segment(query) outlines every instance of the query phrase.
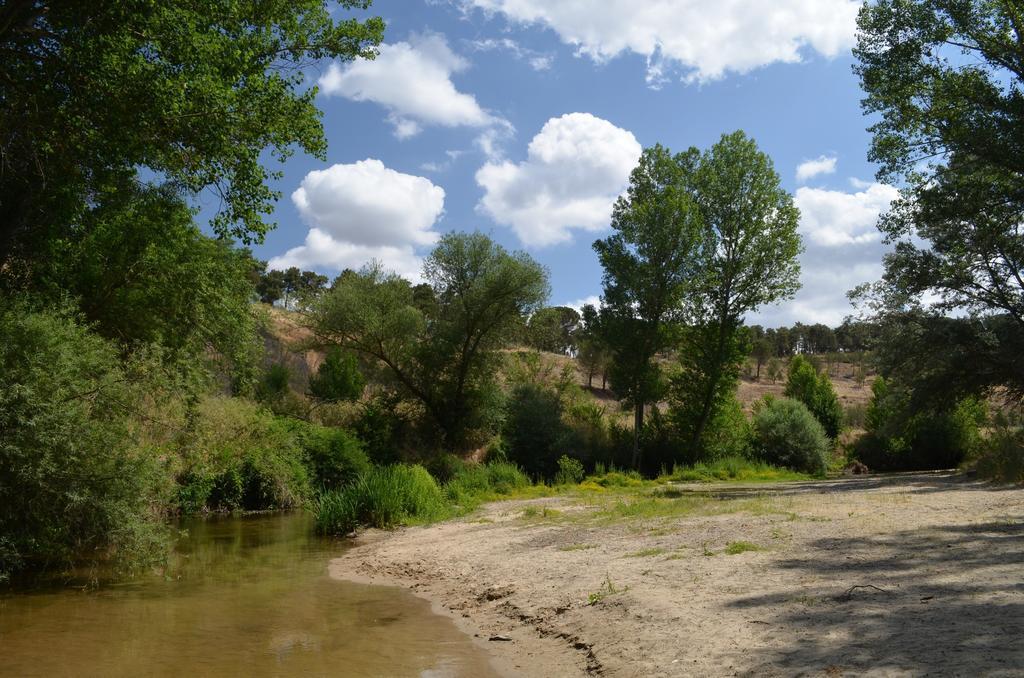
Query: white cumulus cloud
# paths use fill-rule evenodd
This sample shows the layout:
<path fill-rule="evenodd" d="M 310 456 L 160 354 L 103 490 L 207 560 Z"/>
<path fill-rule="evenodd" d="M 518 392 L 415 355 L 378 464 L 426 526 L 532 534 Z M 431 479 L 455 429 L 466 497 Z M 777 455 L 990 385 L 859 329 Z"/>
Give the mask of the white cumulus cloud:
<path fill-rule="evenodd" d="M 798 182 L 805 182 L 812 178 L 822 175 L 833 174 L 836 170 L 837 158 L 833 156 L 827 156 L 823 155 L 815 159 L 805 161 L 799 164 L 796 171 L 796 177 Z"/>
<path fill-rule="evenodd" d="M 855 19 L 862 2 L 857 0 L 671 0 L 573 0 L 555 2 L 548 0 L 462 0 L 463 7 L 477 7 L 489 13 L 501 13 L 513 22 L 539 24 L 553 29 L 564 42 L 577 47 L 579 53 L 598 61 L 605 61 L 627 51 L 647 57 L 649 83 L 655 87 L 664 82 L 670 70 L 679 70 L 686 81 L 706 82 L 719 79 L 729 72 L 744 73 L 776 62 L 793 63 L 801 61 L 806 51 L 814 51 L 826 57 L 833 57 L 851 48 L 855 37 Z"/>
<path fill-rule="evenodd" d="M 877 281 L 883 273 L 882 258 L 889 248 L 882 241 L 876 225 L 879 217 L 899 195 L 896 188 L 883 184 L 873 183 L 853 193 L 802 187 L 796 191 L 795 202 L 801 212 L 800 231 L 804 239 L 805 250 L 800 258 L 802 287 L 793 300 L 777 306 L 762 309 L 747 321 L 768 326 L 790 325 L 796 322 L 838 325 L 853 310 L 846 296 L 847 292 L 861 283 Z"/>
<path fill-rule="evenodd" d="M 372 259 L 380 260 L 385 267 L 408 276 L 418 277 L 421 261 L 416 252 L 417 248 L 432 245 L 440 236 L 433 228 L 443 211 L 445 192 L 426 178 L 397 172 L 374 158 L 350 164 L 340 164 L 308 173 L 291 197 L 304 222 L 310 229 L 304 244 L 270 260 L 269 268 L 279 269 L 295 266 L 308 269 L 358 269 Z"/>
<path fill-rule="evenodd" d="M 327 96 L 338 95 L 356 101 L 370 101 L 389 109 L 388 119 L 394 127 L 397 138 L 407 138 L 418 134 L 424 125 L 484 127 L 509 124 L 484 110 L 472 95 L 458 91 L 451 79 L 452 75 L 468 68 L 469 62 L 453 52 L 442 34 L 412 34 L 408 41 L 382 45 L 376 58 L 372 60 L 358 59 L 343 66 L 333 62 L 319 80 L 320 90 Z"/>
<path fill-rule="evenodd" d="M 898 189 L 888 185 L 874 183 L 863 190 L 853 193 L 804 187 L 797 189 L 794 202 L 801 212 L 801 231 L 805 237 L 815 244 L 829 247 L 852 244 L 863 244 L 880 240 L 880 234 L 876 227 L 878 216 L 889 208 L 890 203 L 898 197 Z"/>
<path fill-rule="evenodd" d="M 642 148 L 632 133 L 587 113 L 573 113 L 549 120 L 529 144 L 527 159 L 522 162 L 489 162 L 478 170 L 475 181 L 485 190 L 477 209 L 500 223 L 511 227 L 525 245 L 538 247 L 569 241 L 573 230 L 598 231 L 608 227 L 613 203 L 626 187 L 629 175 L 639 159 Z"/>

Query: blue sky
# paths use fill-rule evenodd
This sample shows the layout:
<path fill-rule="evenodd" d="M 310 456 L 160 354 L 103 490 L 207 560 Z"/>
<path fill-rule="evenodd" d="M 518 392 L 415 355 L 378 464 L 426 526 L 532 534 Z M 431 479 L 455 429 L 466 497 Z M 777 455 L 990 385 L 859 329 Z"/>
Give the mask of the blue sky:
<path fill-rule="evenodd" d="M 874 168 L 866 159 L 869 121 L 861 114 L 858 81 L 851 71 L 857 1 L 849 0 L 650 0 L 644 3 L 619 0 L 377 0 L 370 11 L 386 19 L 385 45 L 377 61 L 321 65 L 306 75 L 322 89 L 318 99 L 329 144 L 327 162 L 297 155 L 284 164 L 275 229 L 255 252 L 274 266 L 300 265 L 334 276 L 344 266 L 358 267 L 372 257 L 410 277 L 441 232 L 482 230 L 510 249 L 524 249 L 551 271 L 552 304 L 575 303 L 600 294 L 600 269 L 590 243 L 608 233 L 608 213 L 642 147 L 660 143 L 676 151 L 692 146 L 707 148 L 724 133 L 743 128 L 773 160 L 785 188 L 794 194 L 802 215 L 804 287 L 795 300 L 761 310 L 747 320 L 772 325 L 808 322 L 839 323 L 850 310 L 844 292 L 880 275 L 883 247 L 873 223 L 895 194 L 894 188 L 873 183 Z"/>

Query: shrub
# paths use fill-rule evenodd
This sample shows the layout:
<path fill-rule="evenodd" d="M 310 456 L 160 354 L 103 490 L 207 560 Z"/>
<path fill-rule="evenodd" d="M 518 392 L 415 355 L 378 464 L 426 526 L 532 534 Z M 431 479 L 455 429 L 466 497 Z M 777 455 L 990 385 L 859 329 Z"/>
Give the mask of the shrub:
<path fill-rule="evenodd" d="M 757 406 L 753 420 L 753 434 L 752 451 L 758 457 L 771 464 L 817 475 L 823 475 L 827 468 L 829 444 L 824 429 L 802 402 L 786 398 L 767 398 Z"/>
<path fill-rule="evenodd" d="M 445 486 L 445 492 L 450 501 L 458 505 L 464 510 L 471 509 L 483 502 L 496 497 L 510 494 L 516 490 L 531 485 L 529 477 L 514 464 L 501 461 L 491 461 L 484 465 L 464 464 L 462 468 Z"/>
<path fill-rule="evenodd" d="M 668 477 L 672 480 L 688 482 L 711 482 L 733 480 L 749 482 L 769 482 L 806 479 L 805 474 L 743 457 L 731 456 L 704 463 L 698 463 L 691 466 L 674 467 Z"/>
<path fill-rule="evenodd" d="M 312 496 L 312 487 L 305 463 L 305 453 L 291 421 L 277 418 L 261 406 L 244 400 L 221 397 L 207 397 L 197 405 L 190 429 L 180 443 L 182 454 L 178 476 L 179 487 L 177 501 L 179 508 L 186 513 L 205 509 L 222 510 L 254 510 L 297 507 Z"/>
<path fill-rule="evenodd" d="M 854 456 L 874 471 L 899 471 L 955 468 L 978 450 L 982 442 L 980 431 L 986 419 L 986 409 L 984 403 L 973 398 L 963 399 L 947 409 L 916 408 L 910 394 L 903 389 L 892 387 L 884 378 L 878 378 L 872 385 L 873 395 L 865 416 L 867 433 L 858 440 L 854 448 Z"/>
<path fill-rule="evenodd" d="M 433 478 L 422 466 L 393 465 L 372 469 L 347 488 L 323 493 L 313 505 L 318 532 L 330 534 L 348 534 L 360 524 L 381 528 L 390 528 L 413 521 L 429 521 L 444 517 L 448 510 L 443 493 Z"/>
<path fill-rule="evenodd" d="M 734 394 L 721 403 L 708 425 L 704 438 L 703 460 L 708 461 L 727 458 L 742 458 L 748 454 L 751 434 L 751 424 Z"/>
<path fill-rule="evenodd" d="M 554 478 L 555 484 L 561 485 L 576 484 L 580 483 L 583 479 L 585 475 L 584 469 L 582 463 L 578 460 L 570 457 L 566 455 L 562 455 L 558 460 L 558 469 Z"/>
<path fill-rule="evenodd" d="M 168 479 L 146 429 L 152 418 L 144 410 L 162 410 L 165 422 L 172 416 L 154 400 L 166 376 L 155 362 L 138 357 L 123 364 L 117 347 L 88 330 L 70 309 L 34 310 L 19 304 L 6 307 L 0 302 L 0 579 L 25 568 L 38 572 L 114 555 L 117 564 L 129 567 L 162 556 L 165 534 L 152 507 L 161 505 Z"/>
<path fill-rule="evenodd" d="M 1024 431 L 1011 429 L 1004 425 L 996 427 L 991 436 L 980 445 L 980 453 L 975 462 L 977 472 L 980 477 L 1000 482 L 1011 483 L 1024 483 Z"/>
<path fill-rule="evenodd" d="M 524 384 L 515 388 L 509 401 L 503 435 L 506 445 L 507 458 L 535 478 L 551 478 L 557 470 L 557 459 L 570 441 L 570 432 L 562 420 L 562 403 L 557 393 L 535 384 Z"/>
<path fill-rule="evenodd" d="M 328 352 L 323 363 L 319 367 L 316 374 L 310 378 L 308 388 L 310 395 L 321 401 L 328 402 L 351 401 L 357 400 L 362 394 L 365 387 L 365 380 L 359 369 L 358 362 L 355 356 L 336 347 L 332 347 Z"/>
<path fill-rule="evenodd" d="M 801 355 L 797 355 L 791 360 L 786 387 L 784 392 L 785 396 L 803 403 L 824 428 L 826 435 L 834 440 L 842 428 L 843 412 L 828 374 L 820 373 L 813 363 Z"/>
<path fill-rule="evenodd" d="M 361 442 L 346 431 L 293 421 L 292 425 L 308 460 L 314 486 L 320 490 L 340 489 L 354 482 L 362 475 L 369 471 L 372 466 Z"/>
<path fill-rule="evenodd" d="M 257 388 L 257 394 L 260 400 L 267 402 L 274 400 L 281 397 L 288 391 L 291 374 L 290 368 L 283 364 L 272 364 L 266 370 Z"/>

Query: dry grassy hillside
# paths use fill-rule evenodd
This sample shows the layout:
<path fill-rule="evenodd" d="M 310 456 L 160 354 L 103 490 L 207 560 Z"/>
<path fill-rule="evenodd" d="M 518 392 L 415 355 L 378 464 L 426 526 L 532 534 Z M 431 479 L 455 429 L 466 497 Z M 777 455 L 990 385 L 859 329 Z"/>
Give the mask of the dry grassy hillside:
<path fill-rule="evenodd" d="M 303 325 L 300 314 L 275 307 L 261 306 L 268 318 L 266 330 L 263 334 L 265 350 L 264 365 L 283 364 L 291 371 L 291 387 L 301 393 L 305 392 L 310 375 L 314 374 L 324 358 L 324 352 L 307 348 L 312 335 Z M 855 371 L 853 364 L 840 362 L 829 365 L 829 373 L 843 409 L 853 406 L 866 406 L 871 396 L 870 384 L 873 376 L 858 384 L 854 377 Z M 579 370 L 575 360 L 567 356 L 551 353 L 540 353 L 546 374 L 558 375 L 565 369 L 575 370 L 576 382 L 611 411 L 615 411 L 616 399 L 612 391 L 601 388 L 601 375 L 595 375 L 592 387 L 588 388 L 586 374 Z M 768 394 L 782 397 L 784 388 L 784 379 L 773 383 L 766 378 L 763 369 L 761 379 L 742 378 L 736 394 L 745 409 L 749 410 L 756 401 Z M 508 350 L 512 354 L 530 349 L 519 347 Z M 670 361 L 665 361 L 665 366 L 670 367 Z"/>

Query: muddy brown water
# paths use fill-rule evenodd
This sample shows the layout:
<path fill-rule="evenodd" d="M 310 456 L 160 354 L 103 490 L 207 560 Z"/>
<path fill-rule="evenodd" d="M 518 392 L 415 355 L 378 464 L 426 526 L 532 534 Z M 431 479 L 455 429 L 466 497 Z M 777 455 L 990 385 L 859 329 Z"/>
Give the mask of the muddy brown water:
<path fill-rule="evenodd" d="M 267 516 L 220 518 L 187 523 L 166 572 L 86 591 L 66 589 L 0 595 L 0 676 L 369 676 L 480 677 L 497 676 L 484 650 L 456 628 L 451 619 L 432 612 L 429 603 L 399 588 L 360 585 L 328 578 L 328 561 L 345 548 L 343 542 L 315 537 L 310 516 L 299 513 Z"/>

